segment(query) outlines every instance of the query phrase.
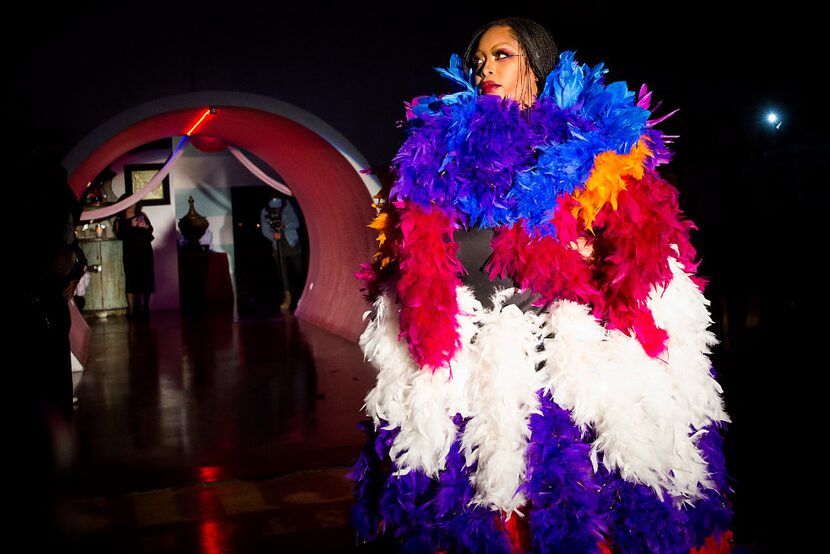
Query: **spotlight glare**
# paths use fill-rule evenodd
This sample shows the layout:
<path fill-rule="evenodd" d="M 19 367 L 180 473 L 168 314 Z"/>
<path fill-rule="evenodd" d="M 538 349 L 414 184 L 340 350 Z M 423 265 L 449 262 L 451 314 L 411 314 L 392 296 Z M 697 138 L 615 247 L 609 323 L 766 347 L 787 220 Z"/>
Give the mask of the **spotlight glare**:
<path fill-rule="evenodd" d="M 764 117 L 767 126 L 776 129 L 780 129 L 783 121 L 780 115 L 777 111 L 769 110 Z"/>

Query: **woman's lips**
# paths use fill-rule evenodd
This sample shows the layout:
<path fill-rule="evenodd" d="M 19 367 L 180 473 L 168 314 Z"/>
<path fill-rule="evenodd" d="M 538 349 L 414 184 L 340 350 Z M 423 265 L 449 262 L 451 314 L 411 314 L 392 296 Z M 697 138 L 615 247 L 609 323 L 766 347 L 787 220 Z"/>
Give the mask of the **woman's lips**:
<path fill-rule="evenodd" d="M 490 92 L 494 89 L 499 87 L 500 85 L 492 81 L 483 81 L 480 85 L 481 90 L 485 93 L 489 93 Z"/>

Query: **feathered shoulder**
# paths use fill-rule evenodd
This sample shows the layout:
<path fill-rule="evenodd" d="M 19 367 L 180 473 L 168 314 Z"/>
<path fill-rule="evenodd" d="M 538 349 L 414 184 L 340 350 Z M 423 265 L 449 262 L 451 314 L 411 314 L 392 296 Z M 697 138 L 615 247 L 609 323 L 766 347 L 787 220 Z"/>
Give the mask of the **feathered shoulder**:
<path fill-rule="evenodd" d="M 574 52 L 564 51 L 547 78 L 542 92 L 532 108 L 523 111 L 516 101 L 478 93 L 471 72 L 464 72 L 460 56 L 453 54 L 448 68 L 435 68 L 438 72 L 459 87 L 460 91 L 452 94 L 420 96 L 406 104 L 406 139 L 392 163 L 398 177 L 391 192 L 391 200 L 409 200 L 421 205 L 451 208 L 461 213 L 463 225 L 493 227 L 523 220 L 529 232 L 539 234 L 555 234 L 551 220 L 557 199 L 562 194 L 572 195 L 584 189 L 597 156 L 605 152 L 629 154 L 644 137 L 651 143 L 645 166 L 653 167 L 670 159 L 661 133 L 652 129 L 651 113 L 648 108 L 651 95 L 643 86 L 637 96 L 622 82 L 604 83 L 607 70 L 602 63 L 592 67 L 576 63 Z"/>

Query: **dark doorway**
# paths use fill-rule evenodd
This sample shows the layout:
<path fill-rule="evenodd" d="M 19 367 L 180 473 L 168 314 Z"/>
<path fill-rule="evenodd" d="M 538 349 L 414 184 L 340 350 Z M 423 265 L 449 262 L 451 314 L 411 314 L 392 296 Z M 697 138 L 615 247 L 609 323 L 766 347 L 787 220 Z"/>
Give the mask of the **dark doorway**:
<path fill-rule="evenodd" d="M 264 236 L 260 224 L 260 215 L 274 189 L 267 186 L 231 187 L 232 215 L 234 234 L 234 259 L 237 290 L 237 309 L 240 317 L 258 317 L 280 315 L 280 306 L 284 297 L 284 289 L 273 253 L 272 243 Z M 299 238 L 303 253 L 302 280 L 303 285 L 307 274 L 308 242 L 304 217 L 295 198 L 288 199 L 300 220 Z"/>

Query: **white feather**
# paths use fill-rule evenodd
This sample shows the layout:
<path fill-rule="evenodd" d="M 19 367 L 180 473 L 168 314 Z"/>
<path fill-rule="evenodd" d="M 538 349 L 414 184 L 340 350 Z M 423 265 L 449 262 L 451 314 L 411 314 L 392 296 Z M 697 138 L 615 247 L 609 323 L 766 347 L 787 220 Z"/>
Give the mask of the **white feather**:
<path fill-rule="evenodd" d="M 715 338 L 706 329 L 710 322 L 704 298 L 677 263 L 670 259 L 674 277 L 665 290 L 652 290 L 648 303 L 658 323 L 669 332 L 668 350 L 663 359 L 653 359 L 646 354 L 636 339 L 617 331 L 608 331 L 590 314 L 587 306 L 565 301 L 556 302 L 550 309 L 550 325 L 556 336 L 546 342 L 548 387 L 558 405 L 570 410 L 575 423 L 584 429 L 593 427 L 597 435 L 591 454 L 595 469 L 601 453 L 603 464 L 610 470 L 618 470 L 624 479 L 650 486 L 661 498 L 665 491 L 678 503 L 699 497 L 702 489 L 712 487 L 705 461 L 695 446 L 701 434 L 690 429 L 692 425 L 699 428 L 713 421 L 726 420 L 719 394 L 721 389 L 710 375 L 707 354 Z"/>
<path fill-rule="evenodd" d="M 465 391 L 466 375 L 456 368 L 462 365 L 458 360 L 464 356 L 464 349 L 454 358 L 449 368 L 438 369 L 434 372 L 419 369 L 412 359 L 405 342 L 396 340 L 399 333 L 399 309 L 390 298 L 381 295 L 375 303 L 375 317 L 361 337 L 360 344 L 366 356 L 379 371 L 376 385 L 366 397 L 366 410 L 378 426 L 381 418 L 387 420 L 389 427 L 400 429 L 390 450 L 390 456 L 397 466 L 396 474 L 404 474 L 414 469 L 421 470 L 433 478 L 445 465 L 445 459 L 452 444 L 457 439 L 457 429 L 453 421 L 454 414 L 467 412 Z M 458 291 L 460 312 L 458 316 L 461 344 L 469 343 L 477 328 L 474 322 L 477 312 L 481 307 L 467 288 L 461 287 Z"/>
<path fill-rule="evenodd" d="M 677 391 L 678 400 L 685 402 L 693 417 L 691 423 L 697 428 L 705 427 L 714 421 L 730 421 L 724 409 L 721 396 L 724 391 L 710 372 L 711 364 L 708 356 L 711 352 L 710 347 L 718 342 L 708 327 L 712 322 L 708 309 L 709 302 L 677 260 L 670 258 L 669 263 L 674 277 L 662 294 L 652 293 L 648 303 L 657 324 L 669 333 L 667 360 L 667 370 L 672 374 L 675 385 L 682 385 L 682 389 Z"/>
<path fill-rule="evenodd" d="M 448 394 L 451 389 L 448 369 L 443 368 L 432 372 L 423 369 L 413 379 L 405 397 L 406 416 L 394 441 L 390 450 L 390 456 L 398 469 L 396 474 L 403 474 L 413 469 L 423 470 L 429 477 L 437 477 L 438 472 L 444 468 L 447 454 L 457 435 L 457 429 L 449 412 L 448 401 Z"/>
<path fill-rule="evenodd" d="M 462 447 L 467 465 L 477 464 L 471 480 L 476 492 L 472 502 L 512 513 L 525 503 L 525 497 L 516 491 L 526 476 L 525 454 L 530 435 L 529 420 L 531 414 L 538 411 L 538 391 L 543 385 L 535 364 L 542 359 L 536 348 L 541 343 L 544 318 L 531 312 L 522 313 L 516 305 L 503 306 L 504 302 L 516 289 L 497 291 L 492 297 L 493 310 L 483 310 L 478 320 L 481 328 L 470 346 L 468 396 L 472 417 L 467 424 L 462 440 Z"/>
<path fill-rule="evenodd" d="M 410 356 L 406 343 L 397 339 L 399 332 L 399 309 L 393 300 L 382 294 L 374 303 L 374 317 L 359 338 L 359 344 L 366 358 L 378 371 L 376 386 L 367 394 L 364 407 L 377 428 L 381 419 L 387 420 L 389 428 L 401 427 L 406 418 L 405 394 L 418 370 L 417 366 Z"/>

